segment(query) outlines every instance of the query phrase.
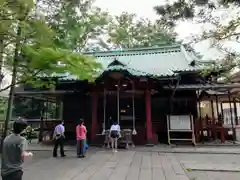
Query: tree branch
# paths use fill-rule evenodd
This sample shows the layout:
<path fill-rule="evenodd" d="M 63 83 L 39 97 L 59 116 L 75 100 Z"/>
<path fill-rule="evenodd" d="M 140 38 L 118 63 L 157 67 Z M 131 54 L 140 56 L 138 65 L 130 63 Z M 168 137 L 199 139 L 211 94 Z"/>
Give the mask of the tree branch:
<path fill-rule="evenodd" d="M 0 89 L 0 92 L 4 91 L 10 88 L 11 87 L 16 85 L 25 83 L 33 77 L 37 76 L 43 69 L 39 69 L 39 70 L 32 74 L 31 77 L 29 77 L 24 80 L 19 81 L 13 84 L 11 84 L 2 89 Z"/>

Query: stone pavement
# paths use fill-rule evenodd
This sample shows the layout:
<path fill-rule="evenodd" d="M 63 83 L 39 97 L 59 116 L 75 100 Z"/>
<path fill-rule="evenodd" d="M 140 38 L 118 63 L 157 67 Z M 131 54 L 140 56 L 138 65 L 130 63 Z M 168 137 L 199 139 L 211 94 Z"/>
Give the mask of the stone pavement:
<path fill-rule="evenodd" d="M 230 172 L 240 172 L 240 165 L 232 164 L 219 164 L 207 163 L 203 164 L 191 163 L 186 163 L 182 166 L 186 169 L 199 171 L 213 171 Z"/>
<path fill-rule="evenodd" d="M 215 146 L 217 147 L 212 146 L 204 147 L 199 147 L 183 146 L 173 147 L 165 145 L 159 145 L 152 147 L 138 146 L 132 149 L 132 150 L 136 151 L 147 152 L 152 152 L 171 153 L 192 153 L 201 154 L 199 153 L 206 154 L 240 154 L 240 147 L 238 146 L 234 147 L 223 147 Z M 51 146 L 36 144 L 29 144 L 29 150 L 32 151 L 52 151 L 53 147 Z M 76 151 L 75 147 L 73 146 L 66 146 L 65 149 L 67 151 Z M 96 149 L 98 150 L 102 149 L 104 150 L 105 148 L 96 147 L 92 147 L 92 149 Z"/>
<path fill-rule="evenodd" d="M 240 174 L 239 168 L 240 166 L 240 155 L 232 154 L 182 154 L 178 153 L 178 154 L 174 153 L 176 154 L 172 154 L 179 162 L 186 171 L 186 173 L 191 180 L 227 180 L 225 179 L 234 180 L 239 180 Z"/>
<path fill-rule="evenodd" d="M 187 173 L 190 179 L 191 180 L 239 180 L 240 175 L 239 173 L 227 172 L 217 172 L 207 171 L 209 172 L 203 171 L 192 171 Z"/>
<path fill-rule="evenodd" d="M 240 155 L 219 154 L 173 154 L 171 155 L 175 156 L 180 163 L 181 165 L 187 169 L 197 170 L 214 171 L 236 171 L 240 172 Z"/>
<path fill-rule="evenodd" d="M 83 159 L 78 159 L 75 157 L 75 153 L 71 151 L 67 152 L 68 156 L 64 158 L 52 158 L 52 157 L 40 159 L 36 161 L 27 158 L 25 165 L 24 180 L 50 180 L 80 180 L 136 180 L 189 180 L 188 176 L 175 156 L 171 154 L 164 154 L 145 152 L 141 152 L 120 150 L 120 151 L 114 154 L 110 151 L 99 151 L 90 153 L 87 158 Z M 35 152 L 36 156 L 40 152 Z"/>
<path fill-rule="evenodd" d="M 149 151 L 153 152 L 170 153 L 182 153 L 207 154 L 240 154 L 240 148 L 239 146 L 233 147 L 217 147 L 212 146 L 204 147 L 199 147 L 183 146 L 179 146 L 175 147 L 158 145 L 157 146 L 151 147 L 138 147 L 137 146 L 136 151 Z"/>
<path fill-rule="evenodd" d="M 126 150 L 121 150 L 115 154 L 108 150 L 98 150 L 90 148 L 86 159 L 76 159 L 74 151 L 67 151 L 67 158 L 51 158 L 52 152 L 50 151 L 35 151 L 33 158 L 26 159 L 24 167 L 25 172 L 24 177 L 25 180 L 46 180 L 50 179 L 55 180 L 76 180 L 80 179 L 95 180 L 142 180 L 149 179 L 153 180 L 157 179 L 166 180 L 224 180 L 228 179 L 233 180 L 239 180 L 240 174 L 239 170 L 240 164 L 240 155 L 236 154 L 219 154 L 173 153 L 167 153 Z"/>

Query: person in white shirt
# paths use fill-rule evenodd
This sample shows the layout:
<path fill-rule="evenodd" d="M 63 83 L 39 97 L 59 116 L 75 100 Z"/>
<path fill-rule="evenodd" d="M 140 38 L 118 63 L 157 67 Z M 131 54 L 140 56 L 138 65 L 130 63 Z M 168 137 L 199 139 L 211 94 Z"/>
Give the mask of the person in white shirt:
<path fill-rule="evenodd" d="M 54 131 L 53 138 L 55 140 L 53 153 L 53 157 L 57 157 L 57 151 L 59 145 L 60 147 L 60 149 L 61 157 L 65 157 L 66 155 L 64 153 L 64 144 L 65 134 L 64 136 L 65 131 L 64 122 L 60 123 L 62 124 L 59 124 L 56 126 Z"/>
<path fill-rule="evenodd" d="M 120 129 L 120 125 L 116 122 L 114 122 L 110 129 L 109 135 L 111 139 L 111 144 L 113 152 L 117 152 L 118 143 L 118 139 L 120 136 L 120 131 L 121 131 Z"/>

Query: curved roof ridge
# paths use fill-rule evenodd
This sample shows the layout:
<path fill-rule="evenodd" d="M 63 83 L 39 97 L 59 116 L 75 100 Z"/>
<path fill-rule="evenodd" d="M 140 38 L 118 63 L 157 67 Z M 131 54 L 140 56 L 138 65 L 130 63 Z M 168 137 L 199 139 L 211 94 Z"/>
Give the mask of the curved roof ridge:
<path fill-rule="evenodd" d="M 181 46 L 181 51 L 184 55 L 188 63 L 190 63 L 195 59 L 192 59 L 190 55 L 186 49 L 182 44 Z"/>
<path fill-rule="evenodd" d="M 153 78 L 155 78 L 165 76 L 165 75 L 166 74 L 162 73 L 157 74 L 144 71 L 134 68 L 126 66 L 127 67 L 123 67 L 119 65 L 113 65 L 115 66 L 111 66 L 106 68 L 102 70 L 102 73 L 109 71 L 118 71 L 125 70 L 129 73 L 133 75 L 142 76 L 149 76 Z M 175 74 L 172 70 L 171 73 L 166 76 L 173 76 Z"/>
<path fill-rule="evenodd" d="M 92 52 L 86 52 L 82 54 L 88 55 L 92 55 L 96 57 L 105 56 L 117 56 L 126 54 L 138 54 L 142 52 L 147 54 L 150 53 L 156 53 L 160 52 L 162 53 L 166 52 L 167 53 L 173 51 L 180 51 L 181 49 L 181 44 L 171 44 L 173 45 L 168 45 L 156 47 L 152 47 L 136 48 L 127 49 L 117 50 L 106 51 Z"/>

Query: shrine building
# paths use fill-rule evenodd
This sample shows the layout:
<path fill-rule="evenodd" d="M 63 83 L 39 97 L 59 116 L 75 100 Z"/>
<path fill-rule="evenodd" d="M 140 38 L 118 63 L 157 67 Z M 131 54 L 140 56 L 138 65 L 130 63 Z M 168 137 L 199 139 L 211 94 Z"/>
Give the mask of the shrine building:
<path fill-rule="evenodd" d="M 51 99 L 55 100 L 61 104 L 61 119 L 65 121 L 66 137 L 69 140 L 75 140 L 75 128 L 80 118 L 84 118 L 88 131 L 88 138 L 91 143 L 101 143 L 104 132 L 108 130 L 113 122 L 116 121 L 120 124 L 122 130 L 127 129 L 131 130 L 133 143 L 137 145 L 164 143 L 169 143 L 180 140 L 193 142 L 194 144 L 197 134 L 196 130 L 197 128 L 196 123 L 199 116 L 198 100 L 200 89 L 205 90 L 214 88 L 201 76 L 202 64 L 201 60 L 190 50 L 186 49 L 183 45 L 176 44 L 176 45 L 158 47 L 156 48 L 140 48 L 117 51 L 96 52 L 86 53 L 89 56 L 93 56 L 97 62 L 101 63 L 103 68 L 100 76 L 96 78 L 95 82 L 89 82 L 86 80 L 79 80 L 75 77 L 71 75 L 59 79 L 55 89 L 47 92 L 33 91 L 34 97 L 46 96 Z M 26 95 L 29 91 L 25 89 L 24 92 L 15 95 Z"/>

